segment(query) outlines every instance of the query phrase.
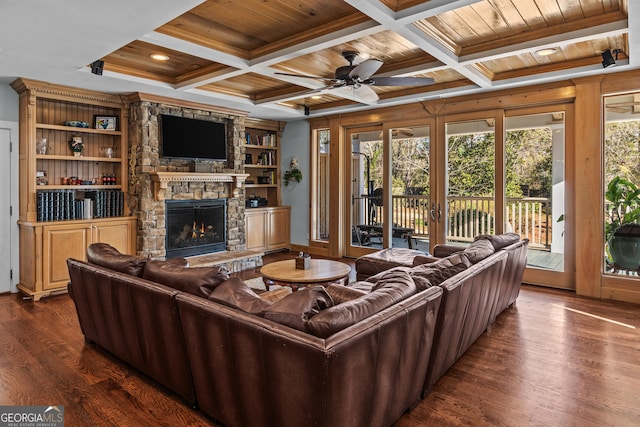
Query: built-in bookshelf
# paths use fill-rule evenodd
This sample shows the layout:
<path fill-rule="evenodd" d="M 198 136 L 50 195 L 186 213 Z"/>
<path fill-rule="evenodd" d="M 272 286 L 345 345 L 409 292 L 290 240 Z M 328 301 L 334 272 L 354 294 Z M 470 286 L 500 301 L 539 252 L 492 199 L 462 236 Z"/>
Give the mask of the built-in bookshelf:
<path fill-rule="evenodd" d="M 278 122 L 248 119 L 245 128 L 245 172 L 250 175 L 245 182 L 247 199 L 260 198 L 262 202 L 263 207 L 266 200 L 266 206 L 280 206 L 280 166 L 279 136 L 282 125 Z"/>
<path fill-rule="evenodd" d="M 67 258 L 86 259 L 86 249 L 93 242 L 109 243 L 123 253 L 135 254 L 136 217 L 129 216 L 126 202 L 128 166 L 127 122 L 126 118 L 127 102 L 118 95 L 89 91 L 20 78 L 13 82 L 12 86 L 19 96 L 19 190 L 20 278 L 18 289 L 35 300 L 52 293 L 65 292 L 69 278 L 66 262 Z"/>

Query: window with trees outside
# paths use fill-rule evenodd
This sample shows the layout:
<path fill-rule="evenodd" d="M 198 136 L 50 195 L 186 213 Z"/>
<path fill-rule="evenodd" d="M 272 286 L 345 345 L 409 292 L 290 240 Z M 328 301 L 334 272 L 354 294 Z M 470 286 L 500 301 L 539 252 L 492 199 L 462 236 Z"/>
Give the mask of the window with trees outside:
<path fill-rule="evenodd" d="M 314 136 L 315 172 L 315 191 L 313 203 L 314 208 L 313 213 L 313 240 L 322 241 L 329 241 L 329 235 L 330 180 L 330 174 L 329 170 L 330 164 L 330 133 L 329 129 L 318 129 L 314 131 Z"/>
<path fill-rule="evenodd" d="M 604 101 L 604 166 L 603 170 L 604 196 L 604 261 L 603 266 L 605 273 L 611 274 L 637 277 L 640 270 L 640 191 L 638 187 L 640 183 L 640 116 L 640 93 L 609 96 Z"/>

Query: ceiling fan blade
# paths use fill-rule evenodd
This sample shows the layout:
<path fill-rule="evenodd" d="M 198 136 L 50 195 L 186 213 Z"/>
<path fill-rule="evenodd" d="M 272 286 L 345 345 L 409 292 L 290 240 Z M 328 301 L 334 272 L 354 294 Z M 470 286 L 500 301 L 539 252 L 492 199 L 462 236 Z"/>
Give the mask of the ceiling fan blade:
<path fill-rule="evenodd" d="M 383 65 L 382 61 L 374 59 L 369 59 L 364 61 L 358 65 L 349 72 L 349 77 L 355 78 L 356 77 L 360 78 L 361 80 L 365 80 L 369 78 Z"/>
<path fill-rule="evenodd" d="M 366 82 L 364 83 L 371 84 L 378 86 L 424 86 L 429 85 L 434 83 L 434 79 L 430 78 L 412 77 L 375 77 L 368 79 L 373 83 Z"/>
<path fill-rule="evenodd" d="M 378 100 L 379 98 L 377 94 L 373 89 L 365 85 L 357 87 L 354 86 L 357 96 L 367 103 L 372 103 Z"/>
<path fill-rule="evenodd" d="M 343 86 L 332 86 L 332 93 L 338 96 L 358 102 L 369 104 L 375 104 L 379 98 L 376 92 L 368 86 L 364 85 L 359 86 L 353 85 L 345 85 Z"/>

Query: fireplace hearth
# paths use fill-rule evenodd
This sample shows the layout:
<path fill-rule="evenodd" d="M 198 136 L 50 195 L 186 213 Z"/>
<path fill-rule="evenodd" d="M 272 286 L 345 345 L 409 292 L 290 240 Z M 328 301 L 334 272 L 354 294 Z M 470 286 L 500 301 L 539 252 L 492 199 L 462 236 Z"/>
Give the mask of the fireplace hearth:
<path fill-rule="evenodd" d="M 222 251 L 226 250 L 226 199 L 212 199 L 208 200 L 166 200 L 166 258 L 184 257 Z"/>

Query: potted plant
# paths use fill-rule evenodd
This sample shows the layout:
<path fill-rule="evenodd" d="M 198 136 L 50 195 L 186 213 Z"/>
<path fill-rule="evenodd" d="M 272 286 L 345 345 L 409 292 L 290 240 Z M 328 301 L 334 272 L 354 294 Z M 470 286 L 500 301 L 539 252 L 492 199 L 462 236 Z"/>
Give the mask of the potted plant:
<path fill-rule="evenodd" d="M 640 189 L 632 182 L 619 176 L 615 176 L 608 185 L 605 194 L 607 205 L 605 229 L 605 237 L 607 256 L 614 266 L 622 266 L 629 265 L 628 261 L 629 257 L 636 260 L 640 259 L 640 248 L 638 248 L 638 242 L 625 236 L 623 227 L 629 228 L 629 224 L 637 224 L 640 219 Z M 635 262 L 636 267 L 640 262 Z M 625 261 L 621 261 L 624 256 Z M 635 252 L 635 255 L 629 252 Z"/>
<path fill-rule="evenodd" d="M 283 176 L 284 180 L 284 185 L 287 186 L 289 182 L 294 180 L 299 183 L 302 179 L 302 174 L 298 166 L 298 160 L 293 156 L 290 163 L 290 169 L 286 171 Z"/>
<path fill-rule="evenodd" d="M 70 149 L 72 150 L 73 154 L 77 157 L 82 155 L 82 152 L 84 148 L 84 144 L 82 140 L 81 136 L 72 136 L 70 141 L 69 142 Z"/>

